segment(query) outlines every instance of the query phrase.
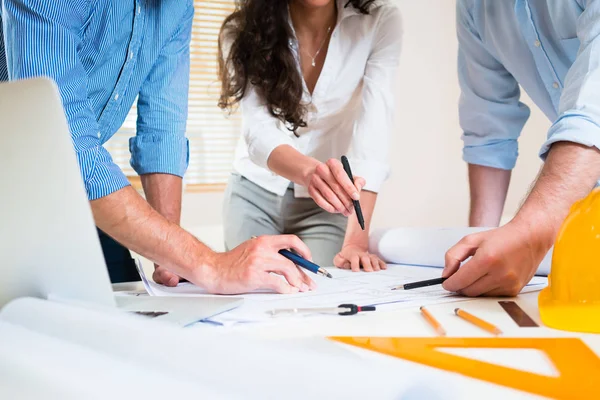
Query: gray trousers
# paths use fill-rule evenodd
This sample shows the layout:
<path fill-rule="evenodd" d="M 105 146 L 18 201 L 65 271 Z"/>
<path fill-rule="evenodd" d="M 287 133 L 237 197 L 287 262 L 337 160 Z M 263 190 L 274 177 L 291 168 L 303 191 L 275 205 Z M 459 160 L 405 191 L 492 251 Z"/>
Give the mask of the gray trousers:
<path fill-rule="evenodd" d="M 322 209 L 310 198 L 295 198 L 293 189 L 289 187 L 283 197 L 269 192 L 240 175 L 233 174 L 229 181 L 225 195 L 223 214 L 224 218 L 224 235 L 226 249 L 230 250 L 236 247 L 253 236 L 287 234 L 294 234 L 304 241 L 310 249 L 315 262 L 322 266 L 332 266 L 335 255 L 341 250 L 347 225 L 347 218 L 340 214 L 332 214 Z"/>

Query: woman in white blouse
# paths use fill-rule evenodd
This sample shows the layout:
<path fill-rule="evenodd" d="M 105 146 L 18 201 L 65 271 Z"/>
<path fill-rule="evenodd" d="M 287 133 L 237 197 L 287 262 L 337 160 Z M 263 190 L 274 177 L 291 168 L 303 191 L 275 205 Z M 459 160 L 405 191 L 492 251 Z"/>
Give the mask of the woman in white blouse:
<path fill-rule="evenodd" d="M 243 134 L 236 153 L 234 171 L 228 186 L 224 208 L 226 248 L 232 249 L 253 236 L 277 234 L 296 234 L 308 245 L 316 262 L 324 266 L 333 265 L 344 269 L 375 271 L 385 268 L 385 263 L 368 251 L 368 232 L 379 189 L 389 174 L 389 138 L 393 128 L 394 112 L 394 85 L 399 59 L 402 31 L 399 10 L 388 1 L 354 0 L 242 0 L 233 14 L 223 24 L 219 56 L 222 87 L 220 107 L 228 109 L 240 102 L 243 119 Z M 365 232 L 360 228 L 352 206 L 352 199 L 360 199 L 366 225 Z M 348 156 L 356 182 L 350 181 L 339 160 L 342 155 Z"/>

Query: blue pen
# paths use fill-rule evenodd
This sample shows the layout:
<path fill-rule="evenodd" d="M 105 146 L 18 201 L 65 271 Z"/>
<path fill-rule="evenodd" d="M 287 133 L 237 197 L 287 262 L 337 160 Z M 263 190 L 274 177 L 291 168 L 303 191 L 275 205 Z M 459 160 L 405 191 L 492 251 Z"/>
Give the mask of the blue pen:
<path fill-rule="evenodd" d="M 332 275 L 323 268 L 305 259 L 299 255 L 292 252 L 288 250 L 283 249 L 279 251 L 280 254 L 295 264 L 316 274 L 324 276 L 332 279 Z"/>

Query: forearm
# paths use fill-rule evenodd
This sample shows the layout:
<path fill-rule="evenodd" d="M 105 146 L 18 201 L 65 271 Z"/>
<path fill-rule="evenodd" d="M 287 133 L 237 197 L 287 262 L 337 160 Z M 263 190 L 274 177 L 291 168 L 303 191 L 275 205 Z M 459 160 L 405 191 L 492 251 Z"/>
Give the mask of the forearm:
<path fill-rule="evenodd" d="M 168 220 L 151 207 L 132 187 L 126 187 L 103 198 L 91 201 L 91 206 L 96 224 L 100 229 L 128 248 L 156 263 L 165 267 L 174 273 L 198 284 L 201 284 L 215 278 L 210 275 L 211 265 L 215 253 L 176 224 Z"/>
<path fill-rule="evenodd" d="M 147 202 L 159 213 L 171 222 L 180 225 L 182 194 L 182 178 L 174 175 L 164 174 L 147 174 L 141 176 L 141 181 L 146 197 Z"/>
<path fill-rule="evenodd" d="M 561 226 L 571 207 L 574 203 L 587 195 L 594 187 L 600 175 L 600 151 L 595 148 L 585 146 L 570 142 L 558 142 L 553 145 L 549 153 L 544 166 L 531 192 L 514 220 L 535 232 L 545 250 L 551 247 Z"/>
<path fill-rule="evenodd" d="M 469 176 L 471 205 L 469 219 L 469 226 L 476 227 L 495 227 L 499 225 L 504 207 L 511 176 L 511 171 L 472 164 L 469 164 Z"/>
<path fill-rule="evenodd" d="M 306 179 L 308 175 L 320 162 L 314 158 L 304 155 L 289 145 L 281 145 L 272 151 L 268 159 L 268 166 L 271 171 L 297 184 L 305 186 L 307 185 Z"/>
<path fill-rule="evenodd" d="M 348 217 L 348 223 L 344 241 L 344 245 L 355 245 L 368 249 L 370 225 L 376 202 L 377 197 L 377 193 L 362 190 L 360 200 L 361 208 L 365 223 L 365 230 L 363 231 L 360 226 L 355 213 L 354 213 Z"/>

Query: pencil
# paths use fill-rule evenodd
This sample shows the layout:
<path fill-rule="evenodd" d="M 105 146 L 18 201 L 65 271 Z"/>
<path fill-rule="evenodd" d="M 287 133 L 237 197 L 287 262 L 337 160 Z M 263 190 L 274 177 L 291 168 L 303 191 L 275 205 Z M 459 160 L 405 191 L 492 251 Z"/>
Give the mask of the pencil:
<path fill-rule="evenodd" d="M 440 336 L 445 336 L 446 332 L 442 326 L 424 306 L 421 306 L 420 309 L 421 313 L 425 319 L 435 330 Z"/>
<path fill-rule="evenodd" d="M 429 286 L 441 284 L 448 278 L 434 278 L 436 279 L 432 279 L 421 281 L 413 282 L 405 284 L 392 288 L 392 290 L 407 290 L 419 288 Z"/>
<path fill-rule="evenodd" d="M 498 327 L 475 316 L 459 308 L 454 309 L 456 315 L 463 319 L 484 330 L 492 334 L 497 335 L 501 335 L 502 331 Z"/>

